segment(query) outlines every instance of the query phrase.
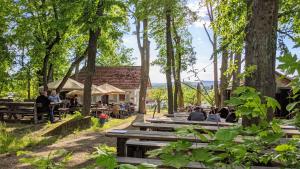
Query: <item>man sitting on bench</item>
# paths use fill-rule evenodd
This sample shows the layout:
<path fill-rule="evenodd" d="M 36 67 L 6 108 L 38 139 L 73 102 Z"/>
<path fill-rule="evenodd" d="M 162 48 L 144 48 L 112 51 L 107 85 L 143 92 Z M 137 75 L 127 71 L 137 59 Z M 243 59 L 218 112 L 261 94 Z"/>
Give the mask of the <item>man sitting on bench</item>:
<path fill-rule="evenodd" d="M 37 97 L 36 102 L 37 108 L 38 120 L 42 120 L 43 114 L 43 113 L 47 113 L 49 116 L 49 118 L 50 120 L 52 124 L 54 120 L 53 116 L 54 115 L 50 113 L 50 107 L 49 109 L 50 101 L 47 96 L 47 91 L 40 91 L 40 96 Z"/>
<path fill-rule="evenodd" d="M 194 108 L 194 111 L 189 114 L 191 115 L 189 115 L 187 120 L 192 121 L 204 121 L 206 119 L 205 115 L 206 115 L 202 108 L 198 107 Z"/>

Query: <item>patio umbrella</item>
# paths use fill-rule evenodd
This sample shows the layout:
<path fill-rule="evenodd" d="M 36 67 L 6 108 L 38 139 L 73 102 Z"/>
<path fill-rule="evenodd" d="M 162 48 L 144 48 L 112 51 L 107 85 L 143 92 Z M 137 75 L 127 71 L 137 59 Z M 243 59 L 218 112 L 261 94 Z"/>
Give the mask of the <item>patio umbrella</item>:
<path fill-rule="evenodd" d="M 98 89 L 102 90 L 107 91 L 107 94 L 125 94 L 125 91 L 114 86 L 107 83 L 106 83 L 104 84 L 103 84 L 97 87 Z"/>
<path fill-rule="evenodd" d="M 62 91 L 80 90 L 83 90 L 84 86 L 83 84 L 74 80 L 70 78 L 69 77 L 62 89 Z M 53 82 L 48 83 L 48 90 L 56 90 L 59 85 L 60 84 L 62 80 L 58 80 Z M 39 89 L 43 89 L 43 86 L 40 86 Z"/>
<path fill-rule="evenodd" d="M 97 86 L 93 85 L 92 84 L 92 89 L 91 94 L 94 95 L 100 95 L 107 94 L 108 92 L 102 89 L 98 89 Z M 68 97 L 76 95 L 81 96 L 85 95 L 84 94 L 84 91 L 82 90 L 74 90 L 72 91 L 67 93 L 67 95 Z"/>

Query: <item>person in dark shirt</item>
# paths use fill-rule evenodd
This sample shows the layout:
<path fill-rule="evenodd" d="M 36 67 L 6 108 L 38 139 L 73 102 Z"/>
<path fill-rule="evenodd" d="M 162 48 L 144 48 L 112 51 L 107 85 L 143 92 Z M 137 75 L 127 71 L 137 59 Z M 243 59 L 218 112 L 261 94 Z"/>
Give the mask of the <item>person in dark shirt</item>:
<path fill-rule="evenodd" d="M 50 101 L 47 96 L 47 91 L 41 91 L 40 93 L 40 97 L 39 95 L 36 100 L 37 108 L 38 119 L 41 120 L 43 115 L 43 113 L 47 113 L 49 116 L 50 121 L 52 122 L 54 121 L 53 114 L 51 114 L 49 106 L 50 105 Z"/>
<path fill-rule="evenodd" d="M 187 120 L 192 121 L 204 121 L 206 119 L 204 111 L 199 107 L 196 107 L 193 112 L 191 112 L 187 119 Z"/>

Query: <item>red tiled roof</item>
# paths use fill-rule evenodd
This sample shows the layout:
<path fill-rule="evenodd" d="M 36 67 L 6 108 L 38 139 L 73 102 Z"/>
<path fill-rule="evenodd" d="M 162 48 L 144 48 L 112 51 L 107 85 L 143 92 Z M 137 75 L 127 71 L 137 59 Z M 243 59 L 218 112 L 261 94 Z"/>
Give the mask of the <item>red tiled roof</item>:
<path fill-rule="evenodd" d="M 121 89 L 138 89 L 140 85 L 141 71 L 141 67 L 139 66 L 118 66 L 108 67 L 100 66 L 96 66 L 96 69 L 95 74 L 93 77 L 93 84 L 98 86 L 103 84 L 106 83 L 110 84 Z M 81 70 L 78 75 L 78 79 L 77 80 L 82 83 L 84 83 L 85 77 L 85 71 Z M 151 87 L 151 83 L 149 78 L 149 87 Z"/>

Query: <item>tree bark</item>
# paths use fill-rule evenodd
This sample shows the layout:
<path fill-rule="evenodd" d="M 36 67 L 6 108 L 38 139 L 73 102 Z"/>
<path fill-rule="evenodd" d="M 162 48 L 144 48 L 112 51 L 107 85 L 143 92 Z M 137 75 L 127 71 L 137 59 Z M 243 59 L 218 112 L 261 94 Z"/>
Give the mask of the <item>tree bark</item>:
<path fill-rule="evenodd" d="M 234 65 L 235 65 L 237 69 L 233 72 L 232 79 L 232 90 L 231 92 L 232 94 L 234 90 L 239 86 L 240 86 L 240 78 L 238 76 L 241 72 L 241 55 L 240 53 L 236 53 L 235 56 L 234 61 Z"/>
<path fill-rule="evenodd" d="M 176 25 L 175 27 L 174 19 L 172 19 L 172 24 L 174 35 L 174 41 L 176 45 L 177 49 L 176 48 L 175 61 L 175 69 L 174 74 L 177 76 L 174 76 L 175 88 L 174 95 L 177 105 L 173 107 L 176 108 L 183 108 L 184 106 L 184 101 L 182 88 L 181 83 L 181 71 L 182 57 L 182 53 L 180 49 L 181 45 L 181 38 L 178 34 L 177 29 Z M 175 101 L 174 102 L 175 104 Z"/>
<path fill-rule="evenodd" d="M 90 29 L 89 32 L 88 54 L 87 66 L 86 71 L 86 76 L 84 84 L 84 88 L 83 107 L 83 115 L 89 115 L 91 106 L 91 92 L 92 82 L 92 78 L 95 72 L 96 55 L 97 51 L 97 40 L 100 34 L 100 29 L 99 27 L 94 30 Z M 103 12 L 104 0 L 100 0 L 98 3 L 97 8 L 97 15 L 100 16 L 98 17 L 103 16 Z"/>
<path fill-rule="evenodd" d="M 27 99 L 30 99 L 31 97 L 31 76 L 29 68 L 27 68 Z"/>
<path fill-rule="evenodd" d="M 140 51 L 141 57 L 141 75 L 140 84 L 139 103 L 139 113 L 145 114 L 146 112 L 146 105 L 145 100 L 146 102 L 147 89 L 149 80 L 149 76 L 150 56 L 150 43 L 148 39 L 148 19 L 144 19 L 143 22 L 143 46 L 141 45 L 139 31 L 140 33 L 140 21 L 136 21 L 138 22 L 136 26 L 137 35 L 137 39 Z"/>
<path fill-rule="evenodd" d="M 218 74 L 218 64 L 217 47 L 217 37 L 215 33 L 213 36 L 213 60 L 214 76 L 214 86 L 215 102 L 216 107 L 220 107 L 220 96 L 219 91 Z"/>
<path fill-rule="evenodd" d="M 167 84 L 168 100 L 168 114 L 172 114 L 174 113 L 173 104 L 174 100 L 173 99 L 172 82 L 172 57 L 173 59 L 172 51 L 173 47 L 172 44 L 171 27 L 171 16 L 170 14 L 171 12 L 168 8 L 166 11 L 166 37 L 167 55 L 167 64 L 165 69 L 166 75 Z"/>
<path fill-rule="evenodd" d="M 48 65 L 50 58 L 51 53 L 54 46 L 60 42 L 61 38 L 59 32 L 58 33 L 57 31 L 56 36 L 52 41 L 53 42 L 47 43 L 46 44 L 45 55 L 43 61 L 43 66 L 42 70 L 43 78 L 43 82 L 44 90 L 47 91 L 48 89 L 48 73 L 47 75 L 48 69 Z"/>
<path fill-rule="evenodd" d="M 252 0 L 248 2 L 248 21 L 246 39 L 246 45 L 245 49 L 246 53 L 245 58 L 245 66 L 248 67 L 256 64 L 257 69 L 252 73 L 252 76 L 245 78 L 245 85 L 256 88 L 263 96 L 275 97 L 276 88 L 275 77 L 275 69 L 276 49 L 277 35 L 276 33 L 278 25 L 278 0 Z M 258 119 L 251 119 L 243 118 L 243 125 L 246 126 L 259 123 Z M 273 112 L 269 110 L 267 116 L 267 120 L 272 120 Z"/>
<path fill-rule="evenodd" d="M 220 80 L 220 106 L 223 107 L 224 107 L 224 102 L 226 98 L 226 90 L 228 86 L 228 80 L 230 79 L 227 79 L 227 75 L 225 75 L 225 73 L 228 67 L 228 52 L 227 50 L 223 50 L 222 57 L 222 62 L 220 72 L 220 77 L 221 75 Z"/>
<path fill-rule="evenodd" d="M 53 81 L 53 70 L 54 72 L 53 67 L 53 66 L 52 62 L 49 66 L 47 78 L 47 81 L 48 83 Z"/>
<path fill-rule="evenodd" d="M 58 94 L 60 92 L 70 76 L 71 76 L 73 70 L 75 66 L 79 65 L 81 61 L 85 59 L 88 52 L 88 48 L 87 47 L 83 54 L 79 57 L 78 56 L 74 62 L 73 61 L 69 68 L 67 72 L 59 85 L 56 90 Z"/>

